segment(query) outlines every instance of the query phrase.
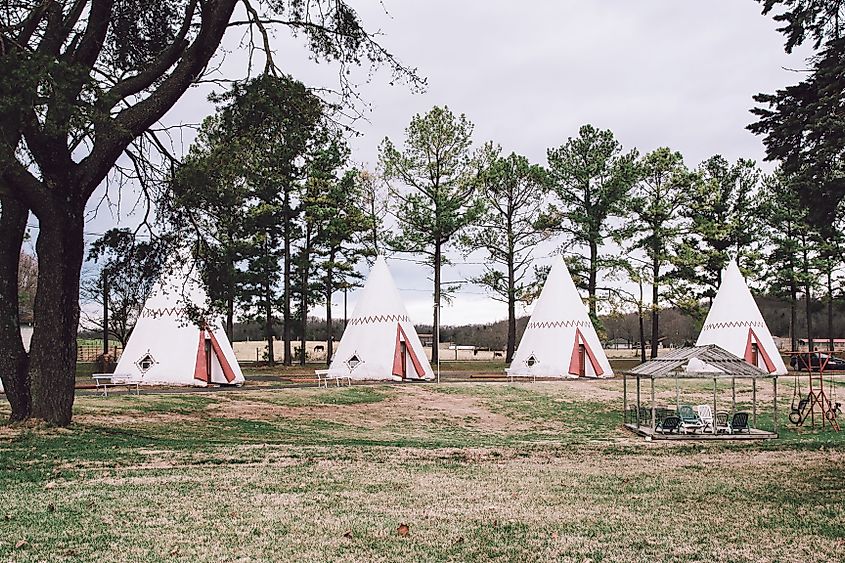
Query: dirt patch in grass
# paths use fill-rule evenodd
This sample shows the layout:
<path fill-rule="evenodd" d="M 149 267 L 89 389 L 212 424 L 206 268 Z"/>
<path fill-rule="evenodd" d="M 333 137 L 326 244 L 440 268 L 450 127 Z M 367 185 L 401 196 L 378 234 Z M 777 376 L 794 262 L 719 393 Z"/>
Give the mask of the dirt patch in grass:
<path fill-rule="evenodd" d="M 433 423 L 452 423 L 466 427 L 493 431 L 520 428 L 520 424 L 501 414 L 494 413 L 485 406 L 482 399 L 466 395 L 449 395 L 433 392 L 424 387 L 407 385 L 391 388 L 389 396 L 383 401 L 366 404 L 320 404 L 296 406 L 281 405 L 268 401 L 250 400 L 246 395 L 236 398 L 220 397 L 218 401 L 205 409 L 205 414 L 212 417 L 254 420 L 269 420 L 281 418 L 304 419 L 315 419 L 347 425 L 362 426 L 370 428 L 383 428 L 398 425 L 407 425 L 411 427 Z"/>
<path fill-rule="evenodd" d="M 113 413 L 105 411 L 97 414 L 79 414 L 74 417 L 74 423 L 81 425 L 93 425 L 113 427 L 134 426 L 152 424 L 175 424 L 196 421 L 197 416 L 186 414 L 170 412 L 148 412 L 126 413 Z"/>

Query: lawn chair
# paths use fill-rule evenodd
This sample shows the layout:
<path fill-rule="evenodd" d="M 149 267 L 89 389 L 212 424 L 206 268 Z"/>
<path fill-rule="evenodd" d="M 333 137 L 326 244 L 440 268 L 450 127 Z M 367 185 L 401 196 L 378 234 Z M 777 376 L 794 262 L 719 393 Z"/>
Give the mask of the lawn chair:
<path fill-rule="evenodd" d="M 678 410 L 678 414 L 682 424 L 680 426 L 684 433 L 694 433 L 698 430 L 702 429 L 704 425 L 703 425 L 701 420 L 690 405 L 682 405 Z"/>
<path fill-rule="evenodd" d="M 655 430 L 659 432 L 664 434 L 673 433 L 677 433 L 681 424 L 681 419 L 677 416 L 672 415 L 666 417 L 657 425 Z"/>
<path fill-rule="evenodd" d="M 714 419 L 713 413 L 712 409 L 710 405 L 702 404 L 704 405 L 698 405 L 697 408 L 698 415 L 700 420 L 703 425 L 703 430 L 707 431 L 708 429 L 712 431 Z"/>
<path fill-rule="evenodd" d="M 716 429 L 717 433 L 730 433 L 730 428 L 728 423 L 729 413 L 721 411 L 716 413 L 715 418 Z"/>
<path fill-rule="evenodd" d="M 730 434 L 745 432 L 750 432 L 750 428 L 748 423 L 749 415 L 747 412 L 736 412 L 731 419 L 729 430 Z"/>

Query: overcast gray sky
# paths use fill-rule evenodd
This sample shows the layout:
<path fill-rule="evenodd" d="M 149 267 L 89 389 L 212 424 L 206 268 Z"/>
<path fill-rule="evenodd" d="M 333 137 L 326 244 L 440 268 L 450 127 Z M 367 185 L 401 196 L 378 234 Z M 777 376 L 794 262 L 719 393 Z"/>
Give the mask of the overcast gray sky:
<path fill-rule="evenodd" d="M 525 2 L 499 0 L 455 1 L 440 0 L 418 1 L 364 0 L 351 2 L 369 27 L 384 32 L 383 43 L 407 65 L 415 67 L 428 79 L 428 91 L 418 95 L 401 85 L 389 86 L 389 75 L 378 71 L 359 91 L 369 106 L 365 120 L 355 125 L 360 135 L 350 139 L 354 161 L 375 167 L 379 142 L 386 136 L 399 143 L 412 115 L 446 103 L 456 113 L 465 113 L 474 124 L 477 144 L 491 140 L 544 165 L 546 149 L 563 143 L 585 123 L 612 130 L 626 149 L 636 147 L 642 153 L 664 145 L 682 152 L 691 168 L 715 153 L 732 160 L 742 157 L 763 161 L 762 141 L 745 130 L 754 93 L 772 91 L 799 78 L 784 67 L 801 68 L 801 55 L 786 56 L 774 21 L 760 15 L 760 5 L 752 0 L 552 0 Z M 431 323 L 431 286 L 428 269 L 394 259 L 389 263 L 414 321 Z M 334 85 L 336 69 L 308 61 L 299 41 L 280 34 L 275 41 L 277 64 L 310 86 Z M 442 312 L 444 324 L 493 321 L 507 317 L 504 307 L 485 296 L 481 288 L 469 286 Z M 211 86 L 195 87 L 168 115 L 167 123 L 196 123 L 213 110 L 205 99 Z M 232 32 L 226 42 L 225 75 L 242 75 L 246 66 L 246 51 L 239 46 L 241 35 Z M 116 218 L 101 214 L 88 228 L 97 233 L 116 223 L 129 225 L 135 221 L 124 212 Z M 444 280 L 464 279 L 476 273 L 477 265 L 457 264 L 445 271 Z M 537 264 L 545 263 L 554 244 L 537 250 Z"/>

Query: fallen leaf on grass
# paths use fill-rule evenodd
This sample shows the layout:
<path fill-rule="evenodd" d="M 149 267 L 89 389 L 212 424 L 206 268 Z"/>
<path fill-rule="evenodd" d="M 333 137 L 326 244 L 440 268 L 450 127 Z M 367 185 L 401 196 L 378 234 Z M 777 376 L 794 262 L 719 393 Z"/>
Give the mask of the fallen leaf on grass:
<path fill-rule="evenodd" d="M 352 539 L 353 535 L 351 530 L 348 530 L 344 532 L 343 537 L 348 539 Z"/>
<path fill-rule="evenodd" d="M 409 527 L 408 525 L 404 523 L 400 523 L 400 524 L 397 529 L 397 534 L 402 537 L 406 537 L 409 536 Z"/>
<path fill-rule="evenodd" d="M 19 541 L 15 543 L 15 549 L 20 549 L 29 545 L 27 541 L 25 540 L 19 540 Z"/>

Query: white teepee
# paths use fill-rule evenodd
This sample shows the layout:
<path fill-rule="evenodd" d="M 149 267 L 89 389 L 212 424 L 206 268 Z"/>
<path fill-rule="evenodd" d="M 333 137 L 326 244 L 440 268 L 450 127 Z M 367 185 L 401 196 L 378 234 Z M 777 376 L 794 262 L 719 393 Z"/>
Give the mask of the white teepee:
<path fill-rule="evenodd" d="M 578 293 L 567 267 L 561 257 L 556 257 L 507 374 L 514 376 L 570 378 L 568 377 L 611 377 L 613 373 L 585 306 Z"/>
<path fill-rule="evenodd" d="M 144 307 L 116 368 L 115 373 L 139 378 L 143 385 L 179 385 L 204 387 L 210 384 L 240 385 L 244 383 L 244 377 L 228 338 L 220 325 L 211 325 L 202 329 L 189 320 L 186 309 L 186 302 L 201 307 L 205 300 L 205 292 L 195 275 L 187 272 L 185 267 L 177 266 L 172 273 L 164 275 L 152 292 Z"/>
<path fill-rule="evenodd" d="M 31 325 L 28 332 L 24 332 L 24 328 L 21 328 L 21 334 L 23 346 L 25 351 L 29 353 L 32 332 Z M 5 390 L 1 379 L 0 381 L 0 393 L 5 393 Z"/>
<path fill-rule="evenodd" d="M 434 375 L 415 329 L 410 319 L 384 259 L 380 255 L 372 268 L 328 370 L 329 376 L 346 376 L 358 380 L 409 380 L 432 379 Z"/>
<path fill-rule="evenodd" d="M 787 370 L 769 330 L 735 261 L 732 260 L 722 273 L 722 281 L 697 341 L 695 345 L 715 344 L 771 374 L 784 375 Z"/>

